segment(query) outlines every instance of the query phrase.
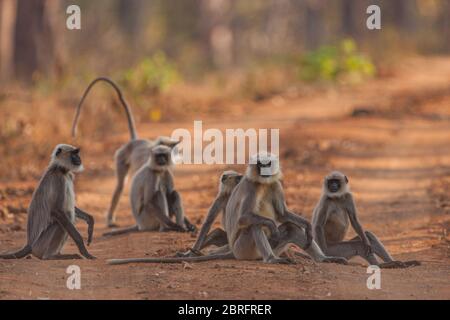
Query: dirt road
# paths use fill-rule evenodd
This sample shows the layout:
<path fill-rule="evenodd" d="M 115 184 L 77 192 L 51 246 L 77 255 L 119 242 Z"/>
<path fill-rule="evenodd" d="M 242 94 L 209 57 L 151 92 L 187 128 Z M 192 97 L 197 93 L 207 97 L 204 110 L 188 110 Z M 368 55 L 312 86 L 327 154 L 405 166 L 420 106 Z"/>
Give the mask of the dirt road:
<path fill-rule="evenodd" d="M 168 134 L 175 128 L 192 128 L 192 119 L 204 120 L 204 127 L 231 128 L 280 128 L 281 157 L 288 205 L 295 211 L 311 219 L 312 209 L 319 196 L 322 177 L 331 169 L 341 170 L 348 175 L 364 227 L 378 235 L 395 258 L 421 260 L 423 266 L 402 270 L 382 270 L 382 289 L 369 291 L 366 286 L 367 275 L 364 261 L 355 258 L 349 266 L 330 264 L 316 264 L 306 259 L 296 258 L 297 265 L 281 266 L 265 265 L 259 262 L 223 261 L 193 264 L 107 266 L 105 262 L 108 258 L 169 255 L 192 246 L 194 238 L 188 234 L 165 233 L 144 233 L 108 239 L 100 237 L 105 230 L 104 217 L 114 185 L 112 162 L 113 150 L 127 139 L 127 134 L 105 137 L 104 141 L 89 145 L 84 140 L 78 142 L 83 146 L 87 169 L 77 180 L 78 205 L 96 216 L 95 238 L 90 250 L 98 259 L 94 261 L 40 261 L 35 258 L 15 261 L 0 261 L 0 298 L 5 299 L 69 299 L 73 298 L 102 299 L 396 299 L 450 299 L 449 214 L 450 192 L 444 183 L 450 174 L 450 68 L 450 59 L 411 60 L 398 67 L 393 77 L 378 79 L 354 88 L 329 89 L 292 98 L 280 96 L 251 107 L 235 105 L 229 107 L 235 115 L 221 119 L 196 117 L 177 123 L 139 124 L 140 136 L 153 137 L 161 133 Z M 176 183 L 183 197 L 187 215 L 199 226 L 216 192 L 217 178 L 225 166 L 183 165 L 176 169 Z M 17 214 L 15 218 L 6 218 L 0 228 L 0 247 L 2 251 L 22 246 L 25 238 L 25 214 Z M 2 205 L 26 206 L 30 198 L 30 190 L 37 181 L 12 182 L 0 186 L 2 190 L 14 190 L 3 200 Z M 82 274 L 82 289 L 71 291 L 66 288 L 66 268 L 72 264 L 80 265 Z M 123 196 L 118 211 L 118 223 L 124 226 L 132 223 L 127 196 Z M 355 107 L 366 110 L 363 116 L 350 116 Z M 70 241 L 64 251 L 76 252 L 75 246 Z M 80 228 L 85 235 L 86 227 L 79 221 Z"/>

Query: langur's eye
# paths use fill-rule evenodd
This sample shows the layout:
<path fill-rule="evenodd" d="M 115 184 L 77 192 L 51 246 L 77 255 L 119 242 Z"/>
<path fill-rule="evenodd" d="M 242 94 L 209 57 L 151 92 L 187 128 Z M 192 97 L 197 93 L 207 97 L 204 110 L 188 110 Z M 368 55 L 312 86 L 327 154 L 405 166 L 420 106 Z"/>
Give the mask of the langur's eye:
<path fill-rule="evenodd" d="M 62 149 L 60 148 L 58 148 L 55 154 L 57 157 L 62 151 Z"/>

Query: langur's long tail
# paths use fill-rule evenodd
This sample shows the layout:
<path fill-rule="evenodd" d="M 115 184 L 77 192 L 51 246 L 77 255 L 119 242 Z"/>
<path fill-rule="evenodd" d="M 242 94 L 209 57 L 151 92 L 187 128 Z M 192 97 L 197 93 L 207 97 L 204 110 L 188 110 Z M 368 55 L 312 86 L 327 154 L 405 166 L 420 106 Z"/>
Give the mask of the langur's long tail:
<path fill-rule="evenodd" d="M 120 229 L 113 230 L 105 233 L 104 232 L 103 236 L 113 236 L 130 233 L 133 232 L 138 232 L 139 230 L 137 225 L 133 226 Z"/>
<path fill-rule="evenodd" d="M 115 90 L 122 105 L 125 110 L 127 118 L 130 135 L 130 139 L 133 140 L 137 139 L 137 134 L 135 126 L 134 118 L 132 114 L 131 110 L 123 95 L 121 90 L 117 84 L 110 79 L 106 77 L 98 77 L 91 82 L 86 89 L 77 107 L 75 116 L 73 121 L 72 130 L 72 136 L 75 137 L 77 132 L 77 126 L 79 119 L 81 111 L 81 107 L 85 99 L 93 86 L 99 81 L 103 81 L 111 85 Z"/>
<path fill-rule="evenodd" d="M 120 259 L 112 259 L 108 260 L 108 264 L 112 265 L 116 265 L 134 263 L 171 263 L 194 262 L 198 262 L 216 260 L 224 260 L 235 259 L 233 252 L 228 252 L 228 253 L 208 255 L 196 257 L 178 257 L 156 258 L 142 258 Z"/>
<path fill-rule="evenodd" d="M 0 259 L 20 259 L 28 255 L 32 252 L 31 248 L 29 245 L 25 245 L 23 248 L 15 252 L 11 253 L 0 254 Z"/>

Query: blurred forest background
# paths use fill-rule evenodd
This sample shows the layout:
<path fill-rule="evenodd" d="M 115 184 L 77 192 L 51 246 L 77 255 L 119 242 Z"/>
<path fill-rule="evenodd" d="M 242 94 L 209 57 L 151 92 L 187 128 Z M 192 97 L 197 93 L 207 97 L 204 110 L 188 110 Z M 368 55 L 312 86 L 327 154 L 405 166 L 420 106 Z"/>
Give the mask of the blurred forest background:
<path fill-rule="evenodd" d="M 0 0 L 1 78 L 4 84 L 16 79 L 31 84 L 54 77 L 59 81 L 66 78 L 87 78 L 100 74 L 125 73 L 142 63 L 152 66 L 152 57 L 156 59 L 153 64 L 173 65 L 173 73 L 180 73 L 189 79 L 201 78 L 205 71 L 250 68 L 265 62 L 296 62 L 301 55 L 324 45 L 335 44 L 345 38 L 350 38 L 375 59 L 384 58 L 394 53 L 450 53 L 450 0 L 398 0 L 394 1 L 356 0 L 254 0 L 239 1 L 219 0 L 131 0 L 64 1 L 40 0 Z M 373 31 L 366 29 L 366 8 L 372 4 L 380 5 L 382 12 L 382 31 Z M 71 3 L 81 7 L 82 30 L 76 31 L 66 30 L 66 9 Z"/>
<path fill-rule="evenodd" d="M 60 0 L 0 0 L 0 151 L 4 160 L 13 155 L 31 150 L 46 159 L 52 143 L 47 137 L 68 134 L 68 125 L 77 102 L 88 83 L 97 76 L 108 76 L 120 83 L 139 121 L 169 121 L 190 115 L 221 114 L 227 102 L 239 100 L 258 102 L 286 92 L 293 97 L 300 95 L 308 88 L 358 84 L 372 77 L 390 76 L 390 67 L 406 56 L 446 54 L 450 53 L 450 0 L 250 0 L 240 1 L 218 0 Z M 91 101 L 98 102 L 95 108 L 87 108 L 83 123 L 93 135 L 126 130 L 122 112 L 109 88 L 105 90 L 97 89 Z M 367 7 L 373 4 L 381 6 L 382 30 L 366 29 Z M 81 7 L 81 30 L 66 29 L 67 7 L 75 3 Z"/>

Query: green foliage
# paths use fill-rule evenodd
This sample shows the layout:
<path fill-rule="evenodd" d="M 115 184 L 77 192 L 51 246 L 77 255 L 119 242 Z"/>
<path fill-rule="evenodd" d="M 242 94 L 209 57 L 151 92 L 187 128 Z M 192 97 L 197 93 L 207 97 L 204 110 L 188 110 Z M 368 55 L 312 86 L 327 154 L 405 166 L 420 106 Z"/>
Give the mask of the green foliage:
<path fill-rule="evenodd" d="M 122 77 L 124 85 L 136 94 L 146 94 L 144 93 L 158 94 L 167 90 L 170 86 L 179 81 L 181 77 L 175 66 L 166 56 L 163 52 L 158 52 L 144 59 L 136 66 L 125 71 Z"/>
<path fill-rule="evenodd" d="M 323 46 L 318 49 L 303 56 L 300 62 L 300 75 L 303 80 L 310 81 L 330 81 L 359 82 L 366 78 L 374 76 L 376 69 L 370 58 L 367 57 L 358 51 L 356 43 L 352 39 L 347 39 L 340 42 L 338 46 Z"/>

